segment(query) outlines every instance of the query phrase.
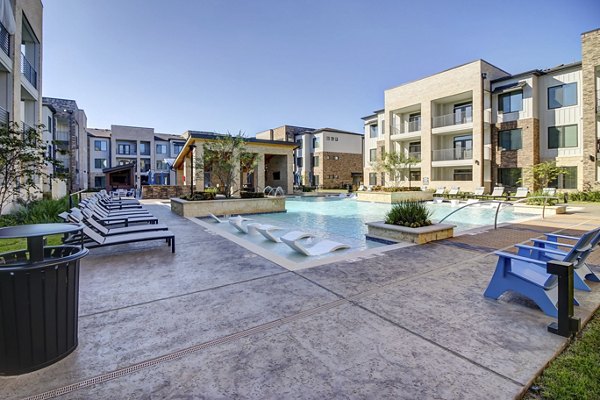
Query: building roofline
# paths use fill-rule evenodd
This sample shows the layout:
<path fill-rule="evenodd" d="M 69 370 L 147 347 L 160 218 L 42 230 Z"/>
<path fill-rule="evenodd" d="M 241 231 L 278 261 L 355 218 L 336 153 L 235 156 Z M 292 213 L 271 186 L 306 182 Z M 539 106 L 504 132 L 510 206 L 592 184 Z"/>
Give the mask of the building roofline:
<path fill-rule="evenodd" d="M 362 133 L 347 131 L 333 128 L 329 128 L 325 127 L 327 128 L 320 128 L 313 131 L 310 133 L 330 132 L 345 134 L 358 135 L 363 135 Z"/>
<path fill-rule="evenodd" d="M 540 69 L 535 69 L 503 77 L 490 81 L 490 83 L 494 83 L 512 79 L 519 78 L 530 75 L 540 76 L 566 69 L 577 67 L 582 65 L 582 61 L 577 61 L 567 64 L 562 64 L 555 67 L 550 68 L 542 70 Z"/>
<path fill-rule="evenodd" d="M 594 29 L 587 31 L 581 33 L 581 35 L 585 35 L 593 32 L 600 31 L 600 28 L 595 28 L 597 29 Z"/>

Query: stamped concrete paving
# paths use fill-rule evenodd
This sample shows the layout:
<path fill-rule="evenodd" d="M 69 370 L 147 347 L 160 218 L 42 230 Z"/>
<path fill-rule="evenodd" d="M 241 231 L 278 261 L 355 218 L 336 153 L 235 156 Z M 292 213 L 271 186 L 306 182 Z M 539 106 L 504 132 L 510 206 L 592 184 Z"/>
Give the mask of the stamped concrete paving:
<path fill-rule="evenodd" d="M 165 206 L 150 205 L 150 209 L 177 234 L 177 254 L 171 254 L 167 246 L 156 241 L 95 250 L 82 262 L 81 275 L 79 348 L 68 357 L 47 369 L 17 377 L 0 378 L 0 398 L 21 398 L 46 393 L 45 399 L 62 393 L 64 398 L 372 398 L 509 399 L 519 394 L 538 371 L 566 342 L 545 330 L 550 320 L 525 299 L 508 294 L 499 301 L 484 300 L 482 293 L 495 267 L 495 257 L 488 252 L 551 231 L 566 229 L 574 234 L 598 225 L 600 212 L 594 209 L 575 214 L 510 226 L 474 236 L 466 235 L 433 244 L 403 248 L 372 256 L 311 268 L 297 272 L 289 271 L 218 236 L 210 234 L 193 222 L 173 215 Z M 576 292 L 581 303 L 577 314 L 586 320 L 600 303 L 600 285 L 595 284 L 592 293 Z M 600 254 L 594 254 L 590 261 L 600 265 Z"/>

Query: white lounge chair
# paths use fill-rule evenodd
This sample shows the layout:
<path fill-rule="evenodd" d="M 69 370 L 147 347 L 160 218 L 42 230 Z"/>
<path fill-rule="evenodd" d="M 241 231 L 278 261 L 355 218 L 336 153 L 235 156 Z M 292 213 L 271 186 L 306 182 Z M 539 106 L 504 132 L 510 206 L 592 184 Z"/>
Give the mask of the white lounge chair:
<path fill-rule="evenodd" d="M 434 193 L 433 196 L 443 196 L 445 192 L 445 187 L 438 187 Z"/>
<path fill-rule="evenodd" d="M 226 222 L 222 220 L 215 215 L 211 213 L 209 213 L 209 215 L 212 219 L 218 223 L 223 223 Z"/>
<path fill-rule="evenodd" d="M 548 188 L 548 187 L 542 189 L 542 196 L 556 196 L 556 188 Z"/>
<path fill-rule="evenodd" d="M 325 239 L 320 241 L 313 245 L 308 247 L 303 245 L 298 242 L 301 239 L 295 239 L 297 240 L 290 239 L 285 235 L 280 238 L 283 243 L 284 243 L 293 249 L 297 252 L 306 256 L 315 256 L 333 252 L 337 250 L 345 249 L 350 248 L 350 246 L 342 243 L 333 241 Z"/>
<path fill-rule="evenodd" d="M 265 226 L 255 227 L 256 231 L 261 234 L 266 238 L 276 243 L 282 243 L 281 238 L 273 235 L 272 232 L 279 230 L 282 230 L 282 228 L 270 225 L 263 225 Z M 315 236 L 309 233 L 300 231 L 291 231 L 281 236 L 285 237 L 289 240 L 296 240 L 309 238 Z"/>
<path fill-rule="evenodd" d="M 247 221 L 251 221 L 252 219 L 247 218 L 239 216 L 235 217 L 232 217 L 227 221 L 239 231 L 243 233 L 248 233 L 248 228 L 247 224 L 243 226 L 243 223 Z"/>
<path fill-rule="evenodd" d="M 529 193 L 529 189 L 526 187 L 519 187 L 516 192 L 514 196 L 509 196 L 508 198 L 509 200 L 514 199 L 518 199 L 516 200 L 522 199 L 527 197 Z"/>

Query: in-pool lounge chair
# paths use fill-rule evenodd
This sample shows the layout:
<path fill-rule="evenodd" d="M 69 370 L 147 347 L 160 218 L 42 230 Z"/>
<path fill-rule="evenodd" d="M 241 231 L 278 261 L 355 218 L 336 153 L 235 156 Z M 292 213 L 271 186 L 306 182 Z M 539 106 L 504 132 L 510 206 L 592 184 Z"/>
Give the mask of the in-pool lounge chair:
<path fill-rule="evenodd" d="M 521 244 L 517 244 L 518 254 L 525 257 L 543 261 L 558 260 L 573 263 L 574 267 L 574 288 L 585 291 L 591 291 L 590 287 L 585 283 L 586 279 L 591 281 L 600 282 L 600 278 L 590 269 L 586 262 L 589 255 L 596 247 L 600 241 L 600 228 L 587 232 L 580 237 L 576 237 L 552 234 L 545 234 L 549 240 L 531 239 L 535 245 L 531 246 Z M 576 244 L 561 243 L 557 240 L 561 238 L 571 240 L 575 240 Z M 566 248 L 566 251 L 560 249 L 560 247 Z"/>
<path fill-rule="evenodd" d="M 309 233 L 300 231 L 291 231 L 280 237 L 274 236 L 272 232 L 282 230 L 282 228 L 274 226 L 259 226 L 261 227 L 256 227 L 256 231 L 272 242 L 281 243 L 281 237 L 285 237 L 289 240 L 296 240 L 309 238 L 315 236 Z"/>
<path fill-rule="evenodd" d="M 236 228 L 239 232 L 247 234 L 256 232 L 258 228 L 270 229 L 277 228 L 271 225 L 256 223 L 248 223 L 244 224 L 244 222 L 251 221 L 253 220 L 239 216 L 237 217 L 229 218 L 229 223 Z"/>
<path fill-rule="evenodd" d="M 91 248 L 108 246 L 112 245 L 132 243 L 136 242 L 154 240 L 166 240 L 171 247 L 172 253 L 175 253 L 175 235 L 169 231 L 156 231 L 132 233 L 109 236 L 103 236 L 87 226 L 83 228 L 83 234 L 93 242 L 85 243 L 85 246 Z"/>
<path fill-rule="evenodd" d="M 211 213 L 209 213 L 209 217 L 212 218 L 215 222 L 219 223 L 223 223 L 226 222 L 222 220 L 215 215 Z"/>
<path fill-rule="evenodd" d="M 310 246 L 306 246 L 300 243 L 299 244 L 299 239 L 290 238 L 285 235 L 280 238 L 282 243 L 284 243 L 293 249 L 297 252 L 306 256 L 315 256 L 333 252 L 337 250 L 346 249 L 351 247 L 348 245 L 330 240 L 325 239 L 318 242 Z"/>
<path fill-rule="evenodd" d="M 510 200 L 518 200 L 526 198 L 529 194 L 529 189 L 526 187 L 519 187 L 516 192 L 514 196 L 508 196 L 507 199 Z"/>
<path fill-rule="evenodd" d="M 557 290 L 558 279 L 556 275 L 549 274 L 545 272 L 546 262 L 516 255 L 511 253 L 498 251 L 494 254 L 498 255 L 498 259 L 495 271 L 489 284 L 484 293 L 485 298 L 498 299 L 501 295 L 507 291 L 511 291 L 516 292 L 532 300 L 541 308 L 543 312 L 552 317 L 557 317 L 558 311 L 556 304 L 558 300 L 558 288 Z"/>

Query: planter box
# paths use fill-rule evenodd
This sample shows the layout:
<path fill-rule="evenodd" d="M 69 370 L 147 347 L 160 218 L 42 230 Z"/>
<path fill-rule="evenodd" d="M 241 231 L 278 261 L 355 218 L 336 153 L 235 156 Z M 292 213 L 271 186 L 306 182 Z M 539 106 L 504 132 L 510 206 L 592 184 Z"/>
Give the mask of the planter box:
<path fill-rule="evenodd" d="M 357 194 L 357 200 L 361 201 L 385 203 L 389 204 L 407 200 L 416 201 L 429 201 L 433 199 L 433 192 L 421 191 L 392 192 L 378 192 L 358 191 Z"/>
<path fill-rule="evenodd" d="M 142 185 L 142 199 L 167 199 L 180 196 L 184 194 L 189 194 L 190 188 L 189 186 L 175 185 Z"/>
<path fill-rule="evenodd" d="M 367 236 L 372 238 L 398 242 L 402 241 L 407 242 L 412 242 L 418 244 L 423 244 L 429 242 L 453 237 L 453 231 L 456 225 L 446 224 L 434 224 L 429 226 L 417 228 L 413 228 L 389 224 L 386 224 L 382 221 L 367 223 L 368 228 L 368 232 Z"/>
<path fill-rule="evenodd" d="M 285 212 L 285 197 L 268 197 L 266 198 L 242 199 L 237 198 L 196 201 L 189 201 L 178 198 L 171 198 L 171 211 L 183 217 L 198 217 L 207 216 L 211 213 L 217 215 L 249 214 L 279 212 Z"/>
<path fill-rule="evenodd" d="M 515 212 L 519 212 L 533 214 L 537 214 L 542 215 L 543 209 L 544 207 L 541 205 L 515 204 L 514 205 Z M 550 215 L 550 216 L 558 214 L 565 214 L 567 206 L 565 205 L 558 205 L 554 206 L 546 206 L 544 212 L 546 216 Z"/>

